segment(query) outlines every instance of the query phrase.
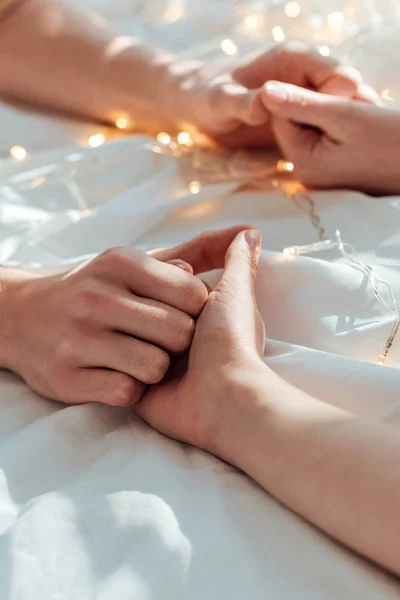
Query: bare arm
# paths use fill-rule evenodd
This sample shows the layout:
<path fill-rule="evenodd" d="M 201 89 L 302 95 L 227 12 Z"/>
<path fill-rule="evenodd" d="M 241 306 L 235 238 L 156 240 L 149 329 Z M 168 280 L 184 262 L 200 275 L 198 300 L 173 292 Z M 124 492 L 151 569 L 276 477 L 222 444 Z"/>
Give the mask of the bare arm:
<path fill-rule="evenodd" d="M 320 401 L 291 386 L 277 376 L 261 359 L 264 352 L 264 326 L 254 296 L 258 257 L 261 241 L 258 231 L 245 231 L 237 236 L 227 251 L 224 272 L 209 297 L 197 323 L 186 374 L 176 370 L 169 379 L 158 386 L 150 388 L 139 406 L 140 415 L 155 428 L 167 435 L 198 446 L 216 455 L 244 471 L 281 502 L 339 541 L 396 574 L 400 574 L 400 461 L 400 433 L 394 428 L 363 419 Z"/>
<path fill-rule="evenodd" d="M 277 499 L 339 541 L 396 574 L 400 575 L 400 511 L 399 507 L 400 489 L 400 434 L 394 428 L 365 420 L 319 401 L 273 377 L 266 367 L 264 376 L 260 376 L 251 386 L 235 387 L 232 392 L 238 399 L 240 426 L 234 429 L 236 435 L 226 438 L 220 451 L 223 457 L 243 470 Z M 244 417 L 242 402 L 246 397 L 246 412 Z"/>
<path fill-rule="evenodd" d="M 360 75 L 306 47 L 284 48 L 265 53 L 244 63 L 240 68 L 227 68 L 222 71 L 220 66 L 196 61 L 185 61 L 160 49 L 148 47 L 138 39 L 118 35 L 99 17 L 65 5 L 55 0 L 0 0 L 6 10 L 0 12 L 0 95 L 48 108 L 110 123 L 121 117 L 126 118 L 130 127 L 156 131 L 164 128 L 171 131 L 192 125 L 225 144 L 233 146 L 256 145 L 266 146 L 274 143 L 267 110 L 261 100 L 263 83 L 273 77 L 302 85 L 312 85 L 315 90 L 328 86 L 331 91 L 349 98 L 363 96 L 365 100 L 374 101 L 372 89 L 365 93 L 366 86 L 360 86 Z"/>
<path fill-rule="evenodd" d="M 139 123 L 148 127 L 173 126 L 179 112 L 176 95 L 182 74 L 198 68 L 196 63 L 181 63 L 178 69 L 175 57 L 161 50 L 147 47 L 135 39 L 116 35 L 101 18 L 51 0 L 18 0 L 0 15 L 0 92 L 3 96 L 112 123 L 120 116 L 127 118 L 131 125 Z"/>

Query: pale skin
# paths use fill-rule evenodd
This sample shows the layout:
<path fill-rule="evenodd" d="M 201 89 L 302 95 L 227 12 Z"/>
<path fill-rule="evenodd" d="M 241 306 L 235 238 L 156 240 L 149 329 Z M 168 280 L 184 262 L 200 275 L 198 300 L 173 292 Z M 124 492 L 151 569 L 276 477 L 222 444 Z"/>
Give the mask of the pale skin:
<path fill-rule="evenodd" d="M 67 273 L 45 277 L 24 272 L 5 269 L 0 297 L 0 325 L 1 333 L 0 360 L 1 365 L 17 373 L 34 389 L 46 397 L 72 404 L 95 401 L 116 406 L 133 404 L 139 400 L 146 386 L 160 381 L 168 371 L 171 361 L 190 347 L 195 327 L 195 319 L 200 313 L 207 299 L 208 291 L 204 283 L 192 274 L 222 267 L 226 246 L 242 227 L 238 226 L 230 229 L 205 233 L 189 242 L 174 248 L 153 251 L 149 255 L 131 248 L 115 248 Z"/>
<path fill-rule="evenodd" d="M 263 86 L 262 101 L 272 115 L 272 126 L 278 143 L 285 157 L 294 163 L 297 176 L 306 184 L 312 187 L 332 187 L 353 188 L 375 194 L 396 194 L 400 192 L 400 175 L 398 164 L 400 141 L 400 111 L 358 102 L 353 102 L 327 94 L 320 94 L 292 85 L 274 81 L 270 81 Z"/>
<path fill-rule="evenodd" d="M 0 95 L 41 106 L 111 123 L 121 116 L 126 117 L 131 127 L 142 129 L 167 130 L 179 129 L 188 123 L 221 142 L 234 146 L 272 144 L 273 139 L 268 112 L 261 102 L 262 86 L 268 79 L 277 79 L 331 94 L 375 102 L 378 96 L 366 85 L 357 71 L 330 58 L 323 57 L 303 44 L 290 44 L 251 58 L 236 66 L 222 69 L 215 64 L 183 60 L 160 49 L 148 47 L 137 39 L 119 36 L 97 17 L 52 0 L 16 0 L 15 5 L 0 17 Z"/>
<path fill-rule="evenodd" d="M 197 325 L 188 359 L 176 368 L 165 381 L 149 389 L 136 409 L 148 423 L 166 435 L 197 446 L 240 468 L 278 500 L 334 538 L 393 573 L 400 575 L 400 515 L 398 501 L 400 494 L 400 437 L 394 428 L 362 419 L 311 397 L 283 381 L 263 362 L 264 330 L 254 295 L 260 239 L 256 230 L 250 233 L 240 232 L 227 251 L 224 272 L 215 289 L 211 292 Z"/>
<path fill-rule="evenodd" d="M 97 17 L 51 0 L 16 0 L 0 17 L 0 96 L 108 123 L 123 115 L 133 127 L 174 130 L 188 124 L 205 132 L 216 141 L 232 146 L 268 145 L 274 142 L 270 114 L 262 102 L 264 82 L 274 77 L 320 91 L 366 102 L 376 102 L 376 94 L 365 85 L 360 74 L 299 44 L 279 48 L 252 58 L 235 67 L 222 70 L 214 65 L 184 61 L 161 50 L 147 47 L 140 40 L 118 36 Z M 206 288 L 190 271 L 198 272 L 198 258 L 187 261 L 187 247 L 182 247 L 168 256 L 191 263 L 188 272 L 164 265 L 131 249 L 115 249 L 68 274 L 46 278 L 28 272 L 0 269 L 0 365 L 18 373 L 37 391 L 48 397 L 70 403 L 78 403 L 95 400 L 115 405 L 134 403 L 139 399 L 146 385 L 162 379 L 176 353 L 187 351 L 192 338 L 194 322 L 206 300 Z M 216 249 L 223 235 L 206 239 L 210 249 L 208 266 L 222 261 Z M 153 284 L 157 276 L 164 290 L 173 289 L 173 293 L 158 295 L 159 286 Z M 192 301 L 181 305 L 182 285 Z M 201 258 L 204 248 L 204 240 L 194 242 Z M 164 262 L 163 254 L 153 256 Z M 51 333 L 43 339 L 43 329 Z"/>
<path fill-rule="evenodd" d="M 260 242 L 258 232 L 244 233 L 241 227 L 209 234 L 178 247 L 145 255 L 129 248 L 115 249 L 68 273 L 43 278 L 28 272 L 0 269 L 0 364 L 20 374 L 32 387 L 46 396 L 69 403 L 96 401 L 114 405 L 135 404 L 142 417 L 161 432 L 209 451 L 243 470 L 280 501 L 335 538 L 394 573 L 400 574 L 399 512 L 400 472 L 398 465 L 400 443 L 396 430 L 366 421 L 305 395 L 276 376 L 263 362 L 264 327 L 253 296 Z M 365 127 L 365 115 L 370 115 L 377 136 L 380 119 L 389 119 L 388 113 L 367 107 L 360 102 L 378 103 L 378 98 L 357 73 L 298 45 L 262 55 L 236 68 L 221 71 L 203 63 L 186 63 L 160 50 L 147 48 L 137 40 L 120 39 L 95 18 L 48 0 L 22 0 L 1 17 L 0 28 L 0 93 L 5 97 L 109 123 L 124 115 L 133 126 L 172 130 L 190 124 L 227 146 L 268 145 L 275 139 L 311 185 L 377 185 L 366 179 L 361 157 L 353 180 L 329 141 L 339 142 L 354 159 L 358 144 L 342 136 L 350 118 L 330 130 L 331 107 L 340 107 L 335 118 L 349 111 L 357 117 L 352 139 Z M 293 101 L 276 101 L 264 85 L 267 80 L 279 80 L 297 86 Z M 226 254 L 223 276 L 212 294 L 193 274 L 222 266 Z M 317 179 L 312 168 L 315 147 L 324 178 Z M 389 165 L 391 191 L 399 188 Z M 334 181 L 328 180 L 330 160 L 334 160 Z M 304 93 L 312 94 L 298 102 L 295 97 Z M 300 145 L 305 143 L 305 155 L 301 160 Z M 190 348 L 189 359 L 179 359 Z M 338 100 L 338 95 L 359 104 Z M 311 131 L 302 124 L 318 127 Z M 321 489 L 328 501 L 321 501 Z"/>

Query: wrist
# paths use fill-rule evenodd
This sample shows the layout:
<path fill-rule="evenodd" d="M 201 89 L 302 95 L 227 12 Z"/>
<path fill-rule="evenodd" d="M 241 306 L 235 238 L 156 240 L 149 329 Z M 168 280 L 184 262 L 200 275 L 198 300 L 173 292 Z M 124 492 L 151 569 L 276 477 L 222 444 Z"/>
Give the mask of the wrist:
<path fill-rule="evenodd" d="M 224 425 L 221 429 L 212 452 L 228 462 L 247 472 L 247 466 L 244 459 L 249 457 L 250 449 L 257 445 L 257 440 L 260 435 L 264 436 L 269 427 L 268 423 L 273 414 L 273 406 L 276 399 L 280 398 L 286 383 L 282 380 L 261 361 L 259 365 L 255 365 L 250 369 L 241 369 L 240 374 L 234 373 L 228 375 L 221 381 L 222 389 L 219 395 L 226 400 L 222 405 L 225 413 L 223 421 Z"/>
<path fill-rule="evenodd" d="M 38 276 L 27 271 L 4 268 L 0 268 L 0 367 L 12 370 L 17 372 L 18 342 L 22 328 L 23 312 L 23 300 L 26 295 L 26 290 L 32 280 L 36 279 Z"/>
<path fill-rule="evenodd" d="M 147 130 L 154 133 L 164 129 L 170 132 L 174 133 L 182 129 L 185 125 L 193 122 L 193 112 L 195 96 L 192 91 L 197 74 L 202 67 L 202 63 L 195 61 L 181 61 L 177 57 L 162 50 L 133 45 L 115 59 L 112 66 L 113 92 L 117 96 L 109 105 L 119 107 L 112 119 L 121 114 L 132 118 L 132 123 L 137 122 Z M 140 79 L 132 75 L 140 69 Z"/>
<path fill-rule="evenodd" d="M 380 195 L 391 194 L 398 194 L 400 191 L 400 175 L 398 167 L 398 152 L 397 147 L 400 134 L 400 111 L 387 108 L 371 106 L 366 105 L 363 109 L 369 112 L 368 130 L 373 132 L 371 139 L 376 138 L 373 145 L 372 156 L 369 156 L 370 162 L 376 166 L 370 170 L 370 176 L 373 176 L 370 182 L 364 172 L 360 184 L 361 189 L 366 188 L 367 192 Z M 363 184 L 367 178 L 367 185 Z"/>
<path fill-rule="evenodd" d="M 176 132 L 198 125 L 199 120 L 197 116 L 199 109 L 199 95 L 198 84 L 204 64 L 200 61 L 182 61 L 176 58 L 171 58 L 164 66 L 160 74 L 158 85 L 159 86 L 157 94 L 153 94 L 153 100 L 160 111 L 160 98 L 161 100 L 164 120 L 169 126 L 169 131 Z"/>

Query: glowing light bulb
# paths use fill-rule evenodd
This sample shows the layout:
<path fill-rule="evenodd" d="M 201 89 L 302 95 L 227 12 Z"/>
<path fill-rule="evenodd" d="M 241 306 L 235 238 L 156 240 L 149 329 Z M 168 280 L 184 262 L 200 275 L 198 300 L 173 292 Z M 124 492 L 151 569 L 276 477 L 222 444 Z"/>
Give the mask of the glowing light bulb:
<path fill-rule="evenodd" d="M 115 124 L 118 129 L 126 129 L 128 124 L 128 122 L 126 118 L 121 117 L 117 119 L 116 118 Z"/>
<path fill-rule="evenodd" d="M 284 31 L 282 27 L 278 26 L 274 26 L 272 30 L 272 35 L 275 41 L 277 42 L 281 42 L 285 40 L 286 36 Z"/>
<path fill-rule="evenodd" d="M 27 152 L 25 148 L 21 146 L 13 146 L 10 151 L 10 155 L 15 159 L 20 161 L 25 159 L 27 154 Z"/>
<path fill-rule="evenodd" d="M 330 27 L 337 27 L 343 24 L 344 20 L 345 20 L 344 15 L 343 13 L 338 11 L 339 12 L 334 12 L 329 14 L 327 18 L 327 21 Z"/>
<path fill-rule="evenodd" d="M 299 3 L 296 1 L 290 1 L 285 5 L 284 10 L 286 15 L 291 18 L 296 18 L 300 15 L 301 11 L 301 7 Z"/>
<path fill-rule="evenodd" d="M 224 53 L 230 56 L 231 56 L 237 53 L 237 47 L 236 45 L 232 40 L 228 39 L 224 39 L 221 43 L 221 48 Z"/>
<path fill-rule="evenodd" d="M 197 181 L 192 181 L 189 185 L 189 189 L 191 194 L 197 194 L 200 192 L 201 188 L 201 184 Z"/>
<path fill-rule="evenodd" d="M 164 132 L 160 132 L 157 136 L 157 141 L 161 143 L 162 144 L 167 145 L 171 142 L 171 138 L 169 134 Z"/>
<path fill-rule="evenodd" d="M 277 168 L 278 172 L 285 173 L 290 173 L 294 171 L 294 164 L 285 160 L 281 159 L 283 160 L 279 160 L 277 164 Z"/>
<path fill-rule="evenodd" d="M 383 365 L 385 365 L 387 362 L 387 357 L 383 355 L 380 355 L 378 360 L 378 364 Z"/>
<path fill-rule="evenodd" d="M 286 256 L 297 256 L 298 254 L 297 248 L 295 247 L 288 247 L 283 250 L 283 254 Z"/>
<path fill-rule="evenodd" d="M 319 53 L 323 56 L 326 57 L 330 56 L 331 52 L 329 47 L 325 45 L 318 47 L 318 49 Z"/>
<path fill-rule="evenodd" d="M 178 143 L 182 145 L 189 145 L 192 143 L 192 139 L 189 133 L 185 131 L 181 131 L 177 137 L 177 139 Z"/>
<path fill-rule="evenodd" d="M 101 133 L 99 133 L 89 137 L 88 142 L 91 147 L 96 148 L 104 144 L 106 140 L 105 136 Z"/>
<path fill-rule="evenodd" d="M 244 23 L 244 24 L 247 29 L 255 29 L 257 28 L 259 23 L 259 19 L 257 15 L 249 15 L 245 18 Z"/>

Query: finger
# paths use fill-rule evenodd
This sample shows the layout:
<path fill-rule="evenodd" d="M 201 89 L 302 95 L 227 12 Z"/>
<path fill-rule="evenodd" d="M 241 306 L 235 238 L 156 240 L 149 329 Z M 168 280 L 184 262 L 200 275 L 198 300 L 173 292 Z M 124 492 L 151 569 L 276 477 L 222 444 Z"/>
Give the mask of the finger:
<path fill-rule="evenodd" d="M 261 89 L 253 91 L 243 88 L 240 92 L 237 86 L 233 86 L 225 90 L 226 96 L 226 109 L 233 118 L 251 127 L 259 127 L 264 125 L 270 121 L 270 114 L 266 109 L 262 101 L 261 94 Z"/>
<path fill-rule="evenodd" d="M 106 333 L 87 341 L 81 356 L 78 349 L 77 358 L 81 364 L 87 367 L 91 367 L 109 369 L 123 373 L 145 384 L 155 384 L 162 380 L 168 370 L 170 363 L 170 359 L 167 353 L 155 346 L 148 343 L 120 333 Z"/>
<path fill-rule="evenodd" d="M 167 260 L 168 264 L 170 264 L 182 269 L 183 270 L 191 274 L 193 274 L 193 269 L 191 265 L 180 259 L 173 259 L 168 261 Z"/>
<path fill-rule="evenodd" d="M 383 101 L 380 95 L 371 87 L 366 84 L 361 84 L 358 88 L 357 92 L 354 99 L 359 101 L 364 102 L 378 106 L 383 106 Z"/>
<path fill-rule="evenodd" d="M 322 78 L 315 86 L 318 92 L 329 95 L 340 96 L 351 100 L 356 94 L 359 86 L 363 84 L 363 79 L 360 73 L 353 67 L 345 65 L 339 65 L 328 74 L 328 71 L 325 79 Z"/>
<path fill-rule="evenodd" d="M 222 115 L 225 120 L 231 120 L 241 122 L 251 126 L 261 126 L 269 120 L 269 115 L 262 103 L 260 99 L 260 94 L 259 90 L 251 90 L 233 81 L 227 83 L 225 82 L 215 85 L 209 95 L 209 100 L 212 111 L 216 114 Z"/>
<path fill-rule="evenodd" d="M 237 300 L 238 304 L 242 305 L 244 299 L 254 298 L 255 287 L 258 265 L 258 260 L 261 248 L 261 235 L 259 231 L 254 229 L 239 233 L 235 238 L 227 251 L 224 270 L 216 289 L 229 294 L 234 290 L 237 293 L 239 289 L 241 294 L 237 294 Z"/>
<path fill-rule="evenodd" d="M 236 344 L 239 340 L 259 356 L 264 347 L 264 327 L 257 309 L 255 297 L 255 285 L 257 276 L 258 262 L 261 246 L 261 236 L 258 230 L 248 230 L 239 234 L 232 243 L 227 252 L 224 271 L 216 287 L 209 297 L 209 301 L 203 313 L 208 320 L 208 329 L 212 330 L 216 328 L 220 330 L 223 324 L 232 336 L 232 343 Z"/>
<path fill-rule="evenodd" d="M 178 258 L 191 265 L 195 274 L 204 273 L 211 270 L 222 268 L 224 264 L 226 251 L 233 240 L 239 232 L 249 228 L 249 225 L 239 225 L 227 229 L 205 232 L 189 241 L 174 247 L 165 249 L 154 250 L 149 253 L 152 257 L 160 261 L 170 261 Z"/>
<path fill-rule="evenodd" d="M 275 79 L 294 83 L 300 86 L 314 88 L 318 90 L 330 80 L 337 79 L 336 89 L 338 94 L 342 92 L 346 97 L 353 97 L 359 84 L 363 81 L 360 73 L 353 68 L 343 65 L 331 56 L 327 57 L 323 56 L 308 44 L 298 41 L 291 41 L 286 44 L 278 46 L 271 51 L 265 52 L 252 59 L 248 60 L 234 71 L 234 78 L 243 85 L 250 88 L 260 88 L 267 80 Z"/>
<path fill-rule="evenodd" d="M 190 273 L 173 265 L 162 262 L 144 253 L 129 247 L 115 248 L 95 259 L 96 263 L 93 268 L 97 271 L 96 276 L 107 280 L 120 289 L 122 284 L 136 295 L 158 301 L 174 307 L 192 316 L 197 316 L 201 311 L 208 296 L 207 290 L 202 282 Z M 190 264 L 180 253 L 173 256 L 168 256 L 167 260 L 178 258 Z"/>
<path fill-rule="evenodd" d="M 339 135 L 343 132 L 342 121 L 343 117 L 353 109 L 354 104 L 345 99 L 318 93 L 295 86 L 274 81 L 270 81 L 264 87 L 263 100 L 267 107 L 274 115 L 285 118 L 297 123 L 317 127 L 331 136 Z"/>
<path fill-rule="evenodd" d="M 146 388 L 144 384 L 123 373 L 106 369 L 94 368 L 83 368 L 75 370 L 73 377 L 70 378 L 70 382 L 74 384 L 74 389 L 69 392 L 67 382 L 63 394 L 63 398 L 70 395 L 70 404 L 83 404 L 89 402 L 96 402 L 113 406 L 125 406 L 139 402 Z"/>
<path fill-rule="evenodd" d="M 128 292 L 119 292 L 112 295 L 107 303 L 102 306 L 102 310 L 97 315 L 95 310 L 93 319 L 97 319 L 96 325 L 106 331 L 124 333 L 174 353 L 180 353 L 189 348 L 193 337 L 195 326 L 194 320 L 186 313 L 166 304 L 154 300 L 138 297 Z"/>

